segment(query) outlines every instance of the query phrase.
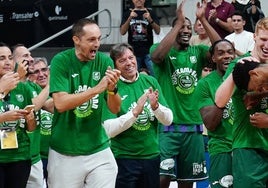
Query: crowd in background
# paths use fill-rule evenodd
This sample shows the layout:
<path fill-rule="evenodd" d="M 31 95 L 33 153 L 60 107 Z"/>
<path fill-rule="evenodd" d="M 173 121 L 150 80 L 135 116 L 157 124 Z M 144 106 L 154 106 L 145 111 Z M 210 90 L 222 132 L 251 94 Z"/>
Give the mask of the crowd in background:
<path fill-rule="evenodd" d="M 56 54 L 49 63 L 45 57 L 32 57 L 30 52 L 22 43 L 9 47 L 5 42 L 0 42 L 0 176 L 0 188 L 41 188 L 45 187 L 58 188 L 62 187 L 123 188 L 168 188 L 173 180 L 179 188 L 192 188 L 195 181 L 197 188 L 213 187 L 256 188 L 268 186 L 268 86 L 268 18 L 262 13 L 260 0 L 233 0 L 230 4 L 224 0 L 203 1 L 196 4 L 196 20 L 191 20 L 184 15 L 184 0 L 179 4 L 171 29 L 159 43 L 153 43 L 153 32 L 159 35 L 161 27 L 153 9 L 144 6 L 146 0 L 132 0 L 133 7 L 123 14 L 120 29 L 122 35 L 128 34 L 128 42 L 114 45 L 110 51 L 110 56 L 98 51 L 101 41 L 101 30 L 94 20 L 83 18 L 75 22 L 72 28 L 72 38 L 74 47 Z"/>

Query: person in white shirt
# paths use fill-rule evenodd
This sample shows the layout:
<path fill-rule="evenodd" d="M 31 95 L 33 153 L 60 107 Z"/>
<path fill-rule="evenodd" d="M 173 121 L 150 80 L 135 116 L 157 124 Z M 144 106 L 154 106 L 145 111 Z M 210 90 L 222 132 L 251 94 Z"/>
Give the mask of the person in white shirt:
<path fill-rule="evenodd" d="M 236 55 L 240 56 L 244 54 L 249 51 L 252 51 L 253 48 L 255 43 L 253 35 L 253 33 L 248 31 L 244 30 L 244 26 L 246 23 L 245 19 L 244 18 L 243 13 L 239 11 L 235 11 L 231 17 L 231 23 L 234 30 L 234 32 L 226 36 L 225 39 L 226 39 L 233 43 L 234 46 L 236 50 Z"/>

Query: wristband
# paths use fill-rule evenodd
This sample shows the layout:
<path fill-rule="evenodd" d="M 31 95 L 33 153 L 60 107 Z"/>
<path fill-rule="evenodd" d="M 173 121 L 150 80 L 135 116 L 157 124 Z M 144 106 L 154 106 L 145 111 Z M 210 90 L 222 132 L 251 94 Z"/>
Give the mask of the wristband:
<path fill-rule="evenodd" d="M 116 95 L 118 91 L 118 88 L 116 86 L 113 91 L 106 90 L 108 91 L 106 92 L 110 95 Z"/>

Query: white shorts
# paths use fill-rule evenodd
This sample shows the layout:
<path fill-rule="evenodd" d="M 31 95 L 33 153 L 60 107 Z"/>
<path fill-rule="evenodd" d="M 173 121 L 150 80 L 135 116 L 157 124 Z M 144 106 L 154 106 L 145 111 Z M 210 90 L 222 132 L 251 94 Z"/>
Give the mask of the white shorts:
<path fill-rule="evenodd" d="M 43 186 L 43 180 L 44 182 L 43 177 L 44 179 L 43 174 L 43 167 L 42 162 L 41 160 L 36 163 L 31 165 L 31 169 L 30 174 L 28 179 L 26 188 L 42 188 Z"/>
<path fill-rule="evenodd" d="M 110 147 L 106 149 L 101 151 L 90 155 L 72 156 L 64 155 L 59 153 L 54 150 L 50 149 L 49 151 L 48 164 L 48 187 L 53 188 L 82 188 L 111 188 L 115 187 L 115 183 L 118 169 L 117 170 L 117 165 L 112 152 L 111 153 Z"/>

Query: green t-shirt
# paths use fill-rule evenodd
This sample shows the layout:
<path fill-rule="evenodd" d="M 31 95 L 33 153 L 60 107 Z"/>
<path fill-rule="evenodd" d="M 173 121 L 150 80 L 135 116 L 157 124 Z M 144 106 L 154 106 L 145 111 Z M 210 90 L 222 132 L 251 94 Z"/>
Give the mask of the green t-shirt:
<path fill-rule="evenodd" d="M 30 141 L 28 136 L 26 132 L 26 123 L 25 119 L 19 119 L 21 120 L 11 121 L 0 123 L 0 127 L 16 127 L 17 138 L 18 144 L 18 148 L 16 149 L 0 149 L 0 163 L 16 162 L 17 161 L 28 160 L 31 158 L 30 155 Z M 8 101 L 6 102 L 0 101 L 0 109 L 1 113 L 5 113 L 5 108 L 4 106 L 8 105 L 9 110 L 16 109 L 22 109 L 27 105 L 32 104 L 31 98 L 32 94 L 29 87 L 24 84 L 20 82 L 15 89 L 11 90 L 10 93 L 10 97 Z"/>
<path fill-rule="evenodd" d="M 181 51 L 172 48 L 166 56 L 163 62 L 159 64 L 154 63 L 153 66 L 155 75 L 162 89 L 165 98 L 169 106 L 173 112 L 173 122 L 176 124 L 184 124 L 189 125 L 198 124 L 202 124 L 202 120 L 199 112 L 196 106 L 196 100 L 193 96 L 197 83 L 201 76 L 202 71 L 202 67 L 207 63 L 206 55 L 208 51 L 209 46 L 200 45 L 195 46 L 189 46 L 187 50 Z M 159 44 L 154 44 L 150 50 L 150 54 L 154 51 Z"/>
<path fill-rule="evenodd" d="M 149 102 L 147 101 L 144 108 L 143 112 L 139 115 L 135 122 L 130 128 L 111 139 L 111 148 L 116 158 L 148 159 L 156 157 L 159 153 L 158 140 L 157 131 L 158 121 L 154 115 Z M 166 102 L 164 98 L 160 87 L 157 81 L 154 77 L 146 75 L 139 74 L 139 78 L 135 82 L 131 83 L 124 82 L 120 79 L 117 85 L 118 85 L 118 93 L 120 94 L 122 101 L 120 112 L 116 115 L 110 113 L 107 107 L 103 114 L 103 120 L 119 117 L 127 113 L 133 109 L 137 104 L 138 99 L 143 95 L 145 91 L 152 87 L 153 90 L 158 89 L 159 91 L 159 101 L 161 105 L 167 106 Z"/>
<path fill-rule="evenodd" d="M 41 119 L 40 120 L 40 150 L 41 158 L 47 159 L 48 157 L 49 145 L 51 134 L 52 122 L 53 114 L 45 110 L 42 110 L 41 108 L 40 115 Z"/>
<path fill-rule="evenodd" d="M 30 139 L 31 145 L 30 149 L 31 157 L 32 164 L 34 164 L 41 160 L 40 151 L 40 115 L 40 111 L 37 111 L 36 113 L 36 117 L 37 125 L 35 130 L 29 133 L 28 134 L 28 135 Z M 32 93 L 32 98 L 36 97 L 42 90 L 42 88 L 37 84 L 33 82 L 26 80 L 28 81 L 22 82 L 25 84 L 29 87 Z"/>
<path fill-rule="evenodd" d="M 234 119 L 233 142 L 233 149 L 238 148 L 251 148 L 262 149 L 268 151 L 268 129 L 266 128 L 258 128 L 252 125 L 251 124 L 249 119 L 250 115 L 256 112 L 262 112 L 267 113 L 268 111 L 268 97 L 263 98 L 258 106 L 257 106 L 250 110 L 247 110 L 244 104 L 243 99 L 243 98 L 247 91 L 236 88 L 232 97 L 233 104 L 234 108 Z M 231 66 L 229 66 L 225 75 L 226 78 L 229 74 L 231 74 L 234 66 L 237 61 L 233 61 Z M 248 54 L 247 52 L 246 56 L 250 56 L 249 52 Z"/>
<path fill-rule="evenodd" d="M 50 144 L 51 148 L 57 151 L 57 152 L 69 155 L 86 155 L 95 153 L 109 147 L 109 140 L 101 123 L 102 106 L 105 102 L 104 97 L 105 92 L 97 95 L 88 101 L 79 106 L 74 109 L 59 113 L 55 108 L 52 125 L 51 140 Z M 51 61 L 50 80 L 50 94 L 57 92 L 66 92 L 70 94 L 73 94 L 85 91 L 96 86 L 102 79 L 108 66 L 113 67 L 113 61 L 105 54 L 97 52 L 95 59 L 87 62 L 82 62 L 77 59 L 74 48 L 62 52 L 56 55 Z"/>
<path fill-rule="evenodd" d="M 230 152 L 232 149 L 232 140 L 233 118 L 233 113 L 232 100 L 230 100 L 224 109 L 222 119 L 220 123 L 214 131 L 210 131 L 208 130 L 209 141 L 208 142 L 208 147 L 210 155 L 213 155 L 226 152 Z M 208 75 L 200 80 L 199 79 L 198 86 L 197 84 L 195 95 L 197 99 L 198 97 L 198 109 L 200 109 L 206 106 L 210 106 L 214 105 L 215 98 L 215 94 L 218 88 L 223 81 L 223 78 L 219 75 L 217 71 L 213 71 Z"/>

